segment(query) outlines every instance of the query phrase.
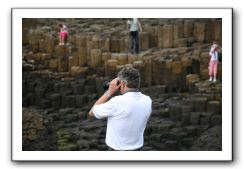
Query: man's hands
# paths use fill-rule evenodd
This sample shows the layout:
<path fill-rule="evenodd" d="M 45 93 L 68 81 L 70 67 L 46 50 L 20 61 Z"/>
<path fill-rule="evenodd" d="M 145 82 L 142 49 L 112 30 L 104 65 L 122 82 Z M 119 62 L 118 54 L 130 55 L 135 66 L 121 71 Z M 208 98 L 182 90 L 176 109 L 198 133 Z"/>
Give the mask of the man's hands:
<path fill-rule="evenodd" d="M 108 101 L 109 98 L 110 97 L 121 87 L 122 83 L 119 83 L 119 85 L 117 85 L 118 83 L 118 78 L 114 78 L 116 79 L 113 79 L 110 83 L 108 91 L 98 99 L 94 105 L 97 105 L 102 104 Z M 88 112 L 90 113 L 88 113 L 90 117 L 93 117 L 94 116 L 93 112 L 93 108 Z M 109 94 L 109 97 L 108 96 Z"/>
<path fill-rule="evenodd" d="M 114 78 L 116 79 L 113 79 L 110 83 L 108 91 L 107 91 L 110 96 L 112 96 L 118 89 L 119 91 L 119 87 L 120 88 L 122 84 L 120 82 L 118 86 L 117 83 L 118 85 L 118 78 Z"/>

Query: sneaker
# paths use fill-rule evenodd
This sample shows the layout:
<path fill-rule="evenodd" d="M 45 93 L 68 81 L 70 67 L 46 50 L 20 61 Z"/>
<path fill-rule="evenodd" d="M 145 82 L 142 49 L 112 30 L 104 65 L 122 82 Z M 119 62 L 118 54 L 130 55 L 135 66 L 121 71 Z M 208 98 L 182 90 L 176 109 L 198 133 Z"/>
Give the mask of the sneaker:
<path fill-rule="evenodd" d="M 216 77 L 214 77 L 213 82 L 216 82 Z"/>
<path fill-rule="evenodd" d="M 212 77 L 210 75 L 209 81 L 211 82 L 212 81 Z"/>

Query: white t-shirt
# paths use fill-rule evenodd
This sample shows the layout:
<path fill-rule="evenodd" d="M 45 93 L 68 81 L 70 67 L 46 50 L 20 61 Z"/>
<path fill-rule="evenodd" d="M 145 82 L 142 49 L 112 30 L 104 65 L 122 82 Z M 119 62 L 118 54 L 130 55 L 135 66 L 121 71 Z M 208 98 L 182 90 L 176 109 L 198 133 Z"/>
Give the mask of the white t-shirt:
<path fill-rule="evenodd" d="M 133 18 L 133 19 L 127 21 L 127 24 L 130 25 L 130 31 L 138 31 L 139 30 L 138 27 L 138 19 L 137 18 Z"/>
<path fill-rule="evenodd" d="M 209 59 L 212 61 L 218 61 L 218 52 L 213 50 L 216 48 L 216 45 L 212 45 L 211 49 L 210 50 L 209 54 L 211 58 Z"/>
<path fill-rule="evenodd" d="M 95 117 L 99 119 L 101 118 L 108 117 L 107 125 L 106 140 L 107 145 L 115 150 L 132 150 L 137 149 L 143 146 L 144 140 L 143 134 L 148 120 L 152 110 L 151 108 L 152 104 L 152 100 L 147 96 L 139 92 L 128 92 L 123 95 L 118 96 L 114 97 L 110 100 L 103 104 L 93 106 L 93 113 Z"/>

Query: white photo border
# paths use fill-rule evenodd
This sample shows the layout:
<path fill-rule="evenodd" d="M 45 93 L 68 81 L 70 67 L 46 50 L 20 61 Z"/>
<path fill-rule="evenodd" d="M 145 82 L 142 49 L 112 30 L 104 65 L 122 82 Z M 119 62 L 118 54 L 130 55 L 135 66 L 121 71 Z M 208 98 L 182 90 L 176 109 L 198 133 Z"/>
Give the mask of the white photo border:
<path fill-rule="evenodd" d="M 233 8 L 212 8 L 208 9 L 200 8 L 177 8 L 173 9 L 167 8 L 70 8 L 66 9 L 60 8 L 12 8 L 11 12 L 12 16 L 12 45 L 11 49 L 12 59 L 12 153 L 11 153 L 13 161 L 232 161 L 233 159 L 232 115 L 233 111 L 232 104 L 232 61 L 232 22 Z M 222 151 L 134 151 L 78 151 L 22 151 L 22 56 L 22 19 L 25 18 L 133 18 L 141 18 L 222 18 L 222 51 L 223 55 L 222 66 L 223 66 L 222 71 L 223 76 L 222 79 Z"/>

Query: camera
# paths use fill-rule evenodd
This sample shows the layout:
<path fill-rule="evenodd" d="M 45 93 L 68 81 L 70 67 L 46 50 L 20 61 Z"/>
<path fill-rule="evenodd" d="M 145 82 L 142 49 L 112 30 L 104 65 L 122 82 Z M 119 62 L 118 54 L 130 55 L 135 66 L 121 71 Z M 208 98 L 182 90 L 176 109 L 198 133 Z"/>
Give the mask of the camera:
<path fill-rule="evenodd" d="M 106 90 L 108 90 L 110 83 L 110 81 L 105 81 L 103 84 L 103 88 Z M 118 82 L 117 80 L 117 87 L 120 83 L 119 80 Z"/>

